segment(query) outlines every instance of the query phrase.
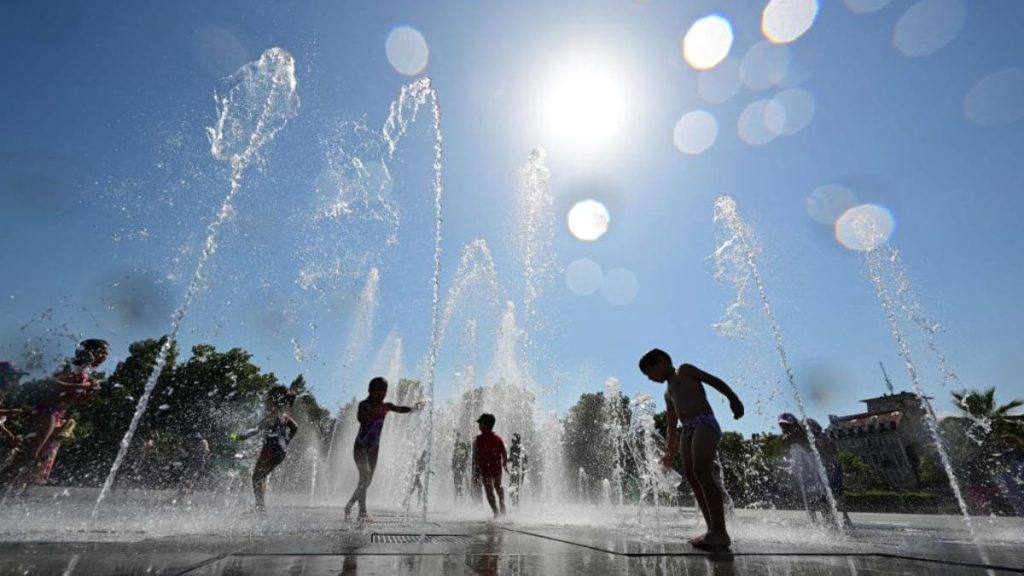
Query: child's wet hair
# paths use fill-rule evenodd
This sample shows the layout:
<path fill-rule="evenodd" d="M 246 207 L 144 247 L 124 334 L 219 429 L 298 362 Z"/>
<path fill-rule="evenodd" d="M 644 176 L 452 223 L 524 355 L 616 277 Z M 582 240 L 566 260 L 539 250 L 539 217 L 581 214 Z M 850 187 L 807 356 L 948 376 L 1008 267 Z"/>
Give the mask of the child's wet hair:
<path fill-rule="evenodd" d="M 277 406 L 293 406 L 296 398 L 296 393 L 281 385 L 271 387 L 267 394 L 267 401 Z"/>
<path fill-rule="evenodd" d="M 372 392 L 376 389 L 387 389 L 388 385 L 388 381 L 383 377 L 376 377 L 371 379 L 368 386 L 368 391 Z"/>
<path fill-rule="evenodd" d="M 641 371 L 646 373 L 648 369 L 652 367 L 660 361 L 664 360 L 671 365 L 672 361 L 668 353 L 658 348 L 654 348 L 646 353 L 639 361 L 639 367 Z"/>

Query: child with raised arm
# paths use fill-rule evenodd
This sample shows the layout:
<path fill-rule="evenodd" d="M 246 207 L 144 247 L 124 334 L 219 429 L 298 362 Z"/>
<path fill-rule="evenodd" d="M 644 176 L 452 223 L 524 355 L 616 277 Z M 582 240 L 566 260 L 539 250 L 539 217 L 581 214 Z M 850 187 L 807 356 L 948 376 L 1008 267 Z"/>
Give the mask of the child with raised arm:
<path fill-rule="evenodd" d="M 640 359 L 639 368 L 650 380 L 667 384 L 665 395 L 666 407 L 667 441 L 666 453 L 661 464 L 670 468 L 677 449 L 681 450 L 685 476 L 692 488 L 695 498 L 708 527 L 707 533 L 689 540 L 694 547 L 707 550 L 718 551 L 729 549 L 731 542 L 726 526 L 722 491 L 715 480 L 715 462 L 721 437 L 721 430 L 706 396 L 704 385 L 712 387 L 728 399 L 735 418 L 743 417 L 744 409 L 742 402 L 724 381 L 690 364 L 682 364 L 676 370 L 669 355 L 663 350 L 653 348 Z M 680 444 L 676 427 L 679 421 L 682 426 L 682 443 Z"/>
<path fill-rule="evenodd" d="M 358 503 L 359 507 L 358 520 L 362 522 L 371 520 L 367 512 L 366 495 L 373 478 L 378 458 L 379 447 L 385 416 L 390 412 L 405 414 L 422 408 L 423 404 L 419 402 L 413 407 L 401 406 L 384 402 L 388 389 L 388 381 L 382 377 L 375 377 L 369 382 L 368 397 L 359 403 L 357 409 L 357 417 L 359 428 L 354 444 L 353 455 L 359 474 L 359 481 L 357 487 L 344 509 L 345 519 L 348 520 L 353 506 Z"/>
<path fill-rule="evenodd" d="M 268 391 L 265 403 L 266 415 L 258 426 L 240 435 L 232 435 L 232 439 L 243 440 L 256 434 L 262 432 L 263 436 L 263 444 L 252 474 L 252 482 L 254 493 L 256 513 L 260 516 L 266 515 L 265 497 L 267 479 L 273 470 L 285 460 L 288 445 L 297 433 L 299 428 L 297 424 L 287 411 L 294 403 L 297 394 L 283 386 L 275 386 Z"/>
<path fill-rule="evenodd" d="M 477 421 L 481 432 L 475 440 L 473 455 L 474 479 L 478 479 L 482 483 L 487 499 L 495 518 L 506 515 L 506 509 L 504 491 L 501 485 L 502 471 L 508 471 L 508 455 L 502 438 L 492 431 L 496 421 L 495 415 L 485 413 L 480 416 Z M 499 498 L 497 504 L 495 498 L 495 492 Z"/>

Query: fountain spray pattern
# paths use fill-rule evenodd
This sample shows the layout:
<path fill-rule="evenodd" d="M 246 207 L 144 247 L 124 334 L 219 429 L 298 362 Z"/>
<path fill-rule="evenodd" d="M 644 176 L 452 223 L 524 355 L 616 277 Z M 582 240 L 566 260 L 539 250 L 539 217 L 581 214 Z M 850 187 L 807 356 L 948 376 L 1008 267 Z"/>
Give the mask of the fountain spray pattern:
<path fill-rule="evenodd" d="M 245 65 L 234 74 L 224 79 L 215 97 L 218 107 L 218 118 L 215 126 L 207 129 L 214 159 L 229 162 L 231 169 L 230 188 L 215 219 L 208 225 L 207 236 L 193 274 L 181 302 L 172 317 L 171 329 L 162 344 L 115 459 L 97 499 L 91 517 L 94 521 L 115 479 L 167 359 L 170 350 L 193 301 L 203 288 L 207 264 L 217 248 L 217 238 L 220 227 L 233 215 L 233 203 L 242 186 L 243 176 L 251 164 L 260 160 L 259 152 L 298 113 L 299 101 L 296 91 L 295 65 L 293 57 L 283 49 L 275 47 L 265 51 L 259 60 Z"/>
<path fill-rule="evenodd" d="M 555 262 L 553 246 L 554 238 L 554 213 L 549 170 L 546 165 L 546 153 L 542 148 L 532 150 L 520 174 L 519 214 L 517 220 L 519 231 L 519 253 L 523 275 L 523 319 L 525 327 L 536 328 L 536 318 L 535 303 L 554 281 Z"/>
<path fill-rule="evenodd" d="M 920 329 L 928 348 L 935 356 L 943 375 L 943 384 L 957 376 L 948 369 L 945 357 L 939 352 L 933 336 L 939 324 L 926 320 L 922 315 L 898 251 L 887 244 L 876 223 L 866 218 L 854 222 L 854 231 L 869 249 L 863 251 L 862 258 L 869 277 L 874 287 L 899 355 L 912 385 L 912 389 L 924 411 L 924 421 L 961 512 L 964 524 L 980 554 L 987 564 L 987 556 L 979 541 L 951 461 L 940 435 L 937 418 L 925 395 L 920 372 L 913 358 L 912 346 L 900 320 L 908 321 Z"/>
<path fill-rule="evenodd" d="M 736 290 L 737 297 L 727 308 L 724 320 L 714 327 L 723 335 L 731 335 L 730 330 L 738 330 L 740 335 L 748 333 L 749 327 L 742 315 L 742 311 L 747 305 L 745 298 L 751 281 L 756 291 L 783 369 L 792 390 L 817 468 L 818 477 L 825 491 L 836 529 L 843 535 L 843 527 L 834 495 L 828 481 L 825 467 L 815 441 L 815 434 L 809 424 L 804 402 L 796 384 L 794 372 L 789 362 L 780 329 L 770 302 L 762 276 L 756 262 L 759 244 L 752 228 L 738 214 L 735 200 L 729 196 L 720 196 L 714 204 L 714 221 L 720 225 L 721 236 L 716 243 L 716 248 L 712 256 L 714 275 L 717 280 L 731 284 Z"/>

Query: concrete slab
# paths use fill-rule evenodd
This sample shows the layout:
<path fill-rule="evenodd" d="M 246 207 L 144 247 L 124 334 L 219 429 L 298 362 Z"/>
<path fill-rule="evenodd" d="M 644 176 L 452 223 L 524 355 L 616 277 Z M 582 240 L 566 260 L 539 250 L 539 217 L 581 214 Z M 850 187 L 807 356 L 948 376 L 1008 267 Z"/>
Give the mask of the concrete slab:
<path fill-rule="evenodd" d="M 796 512 L 739 510 L 730 524 L 735 543 L 730 554 L 709 554 L 690 548 L 685 539 L 699 530 L 692 510 L 641 511 L 567 507 L 547 514 L 523 509 L 498 524 L 478 520 L 487 515 L 479 509 L 432 512 L 427 523 L 417 515 L 384 510 L 377 513 L 376 522 L 359 526 L 344 523 L 339 507 L 291 505 L 280 499 L 263 521 L 240 506 L 211 504 L 191 509 L 163 504 L 164 495 L 135 495 L 114 503 L 97 524 L 87 524 L 88 501 L 55 507 L 43 500 L 17 502 L 0 510 L 0 575 L 185 574 L 233 575 L 252 574 L 421 574 L 518 575 L 548 574 L 587 575 L 620 574 L 982 574 L 1024 572 L 1024 519 L 974 518 L 980 546 L 975 545 L 959 517 L 853 514 L 856 527 L 841 537 L 809 523 L 805 515 Z"/>

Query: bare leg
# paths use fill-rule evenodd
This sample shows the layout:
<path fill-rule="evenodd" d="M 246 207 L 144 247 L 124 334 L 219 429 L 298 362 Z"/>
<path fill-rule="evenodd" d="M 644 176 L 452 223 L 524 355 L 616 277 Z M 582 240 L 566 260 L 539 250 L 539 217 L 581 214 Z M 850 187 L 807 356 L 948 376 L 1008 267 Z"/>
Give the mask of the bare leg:
<path fill-rule="evenodd" d="M 344 509 L 346 518 L 348 518 L 354 505 L 358 502 L 360 509 L 360 515 L 365 515 L 366 511 L 365 498 L 367 489 L 372 479 L 372 472 L 370 468 L 369 457 L 369 450 L 364 448 L 355 448 L 353 451 L 353 456 L 358 472 L 359 478 L 357 486 L 350 499 L 347 503 Z"/>
<path fill-rule="evenodd" d="M 693 493 L 696 505 L 703 517 L 705 522 L 705 526 L 710 530 L 711 522 L 707 505 L 696 474 L 694 470 L 694 462 L 692 452 L 692 433 L 684 433 L 681 442 L 681 454 L 684 465 L 684 474 L 690 486 Z M 689 539 L 692 542 L 702 539 L 705 535 L 700 535 Z"/>
<path fill-rule="evenodd" d="M 6 489 L 12 492 L 19 492 L 30 483 L 35 470 L 42 465 L 40 458 L 57 425 L 57 418 L 51 413 L 33 413 L 27 419 L 25 441 L 16 453 L 0 478 L 0 484 L 5 485 Z"/>
<path fill-rule="evenodd" d="M 724 548 L 731 544 L 731 540 L 726 529 L 724 511 L 723 496 L 715 479 L 715 463 L 720 435 L 717 430 L 707 425 L 700 425 L 693 431 L 691 446 L 694 472 L 707 509 L 706 514 L 709 521 L 709 530 L 701 542 L 705 547 Z"/>
<path fill-rule="evenodd" d="M 255 508 L 258 513 L 264 513 L 266 508 L 265 505 L 265 495 L 267 484 L 267 479 L 273 469 L 283 461 L 283 455 L 278 457 L 271 455 L 265 455 L 261 454 L 253 470 L 252 483 L 254 492 L 255 504 Z"/>
<path fill-rule="evenodd" d="M 490 477 L 483 477 L 482 481 L 486 498 L 489 505 L 495 517 L 498 517 L 499 511 L 495 498 L 495 490 L 494 479 Z"/>
<path fill-rule="evenodd" d="M 503 516 L 507 513 L 505 502 L 505 492 L 503 488 L 500 483 L 500 480 L 495 479 L 495 490 L 498 496 L 500 507 L 500 515 Z"/>

